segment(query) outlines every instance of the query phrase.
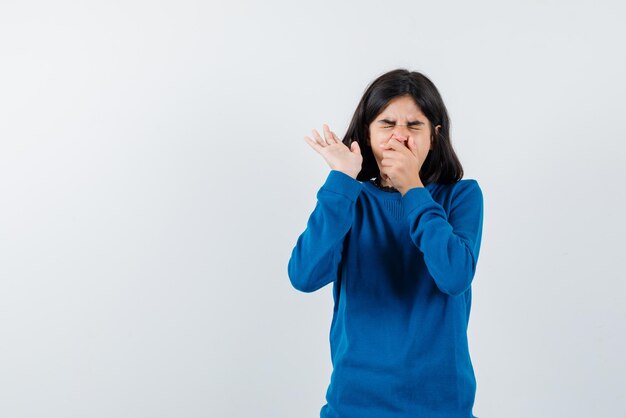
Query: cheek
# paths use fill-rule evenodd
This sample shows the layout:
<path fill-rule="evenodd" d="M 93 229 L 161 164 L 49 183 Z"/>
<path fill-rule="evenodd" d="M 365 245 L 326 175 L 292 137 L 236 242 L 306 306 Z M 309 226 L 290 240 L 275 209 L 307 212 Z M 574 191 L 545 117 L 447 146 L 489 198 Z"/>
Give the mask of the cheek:
<path fill-rule="evenodd" d="M 382 153 L 383 151 L 378 144 L 372 146 L 372 152 L 376 158 L 377 159 L 382 159 Z"/>
<path fill-rule="evenodd" d="M 419 149 L 422 150 L 428 150 L 430 146 L 430 139 L 428 135 L 429 134 L 419 134 L 415 139 Z"/>
<path fill-rule="evenodd" d="M 381 143 L 381 139 L 375 135 L 370 134 L 370 142 L 369 142 L 372 149 L 375 150 L 378 148 L 380 143 Z"/>

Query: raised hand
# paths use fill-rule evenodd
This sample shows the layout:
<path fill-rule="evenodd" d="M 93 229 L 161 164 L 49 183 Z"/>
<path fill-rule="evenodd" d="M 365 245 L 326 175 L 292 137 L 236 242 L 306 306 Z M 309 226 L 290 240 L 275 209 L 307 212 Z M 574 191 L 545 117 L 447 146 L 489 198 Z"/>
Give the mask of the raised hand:
<path fill-rule="evenodd" d="M 305 141 L 326 160 L 331 169 L 340 171 L 356 179 L 357 175 L 361 171 L 363 159 L 358 142 L 354 141 L 349 148 L 331 131 L 328 125 L 324 124 L 324 138 L 321 137 L 317 130 L 313 129 L 313 139 L 307 136 L 304 137 Z"/>

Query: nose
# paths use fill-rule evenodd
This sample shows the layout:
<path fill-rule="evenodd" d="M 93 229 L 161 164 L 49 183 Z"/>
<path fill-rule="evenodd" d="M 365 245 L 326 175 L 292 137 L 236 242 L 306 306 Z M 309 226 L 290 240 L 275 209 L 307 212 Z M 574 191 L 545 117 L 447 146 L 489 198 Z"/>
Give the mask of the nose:
<path fill-rule="evenodd" d="M 392 134 L 392 138 L 394 138 L 402 142 L 403 141 L 407 141 L 409 137 L 409 131 L 407 126 L 405 125 L 396 125 L 393 130 Z"/>

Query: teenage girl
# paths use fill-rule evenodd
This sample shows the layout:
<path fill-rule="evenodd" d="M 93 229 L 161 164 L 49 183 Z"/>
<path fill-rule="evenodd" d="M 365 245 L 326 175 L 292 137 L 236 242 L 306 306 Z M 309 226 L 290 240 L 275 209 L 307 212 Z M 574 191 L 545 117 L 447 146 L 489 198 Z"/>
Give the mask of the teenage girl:
<path fill-rule="evenodd" d="M 324 124 L 323 137 L 314 129 L 312 137 L 305 137 L 306 142 L 325 159 L 331 170 L 317 194 L 317 203 L 294 247 L 288 265 L 288 275 L 294 288 L 303 292 L 313 292 L 332 282 L 334 306 L 330 332 L 330 347 L 333 370 L 319 417 L 364 418 L 409 417 L 444 418 L 475 418 L 472 411 L 477 386 L 469 351 L 467 333 L 472 298 L 471 287 L 479 255 L 483 221 L 483 195 L 475 179 L 463 179 L 463 169 L 450 141 L 450 124 L 446 108 L 436 86 L 424 74 L 398 69 L 381 75 L 368 86 L 357 107 L 343 141 Z"/>

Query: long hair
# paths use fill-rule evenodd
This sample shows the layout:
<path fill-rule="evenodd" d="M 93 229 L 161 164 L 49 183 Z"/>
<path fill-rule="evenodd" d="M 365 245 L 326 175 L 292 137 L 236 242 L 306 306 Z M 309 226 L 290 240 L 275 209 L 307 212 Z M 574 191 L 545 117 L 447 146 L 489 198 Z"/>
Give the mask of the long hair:
<path fill-rule="evenodd" d="M 450 124 L 448 113 L 440 94 L 434 84 L 424 75 L 418 72 L 411 72 L 405 69 L 396 69 L 381 75 L 368 86 L 357 107 L 342 142 L 349 147 L 353 141 L 358 141 L 363 157 L 362 169 L 357 176 L 357 180 L 366 181 L 381 174 L 370 145 L 369 126 L 384 109 L 392 99 L 401 96 L 411 96 L 419 108 L 429 121 L 431 130 L 431 140 L 433 145 L 421 167 L 419 174 L 424 185 L 435 182 L 443 184 L 452 184 L 463 178 L 463 169 L 450 141 Z M 438 131 L 434 130 L 436 125 L 441 125 Z"/>

